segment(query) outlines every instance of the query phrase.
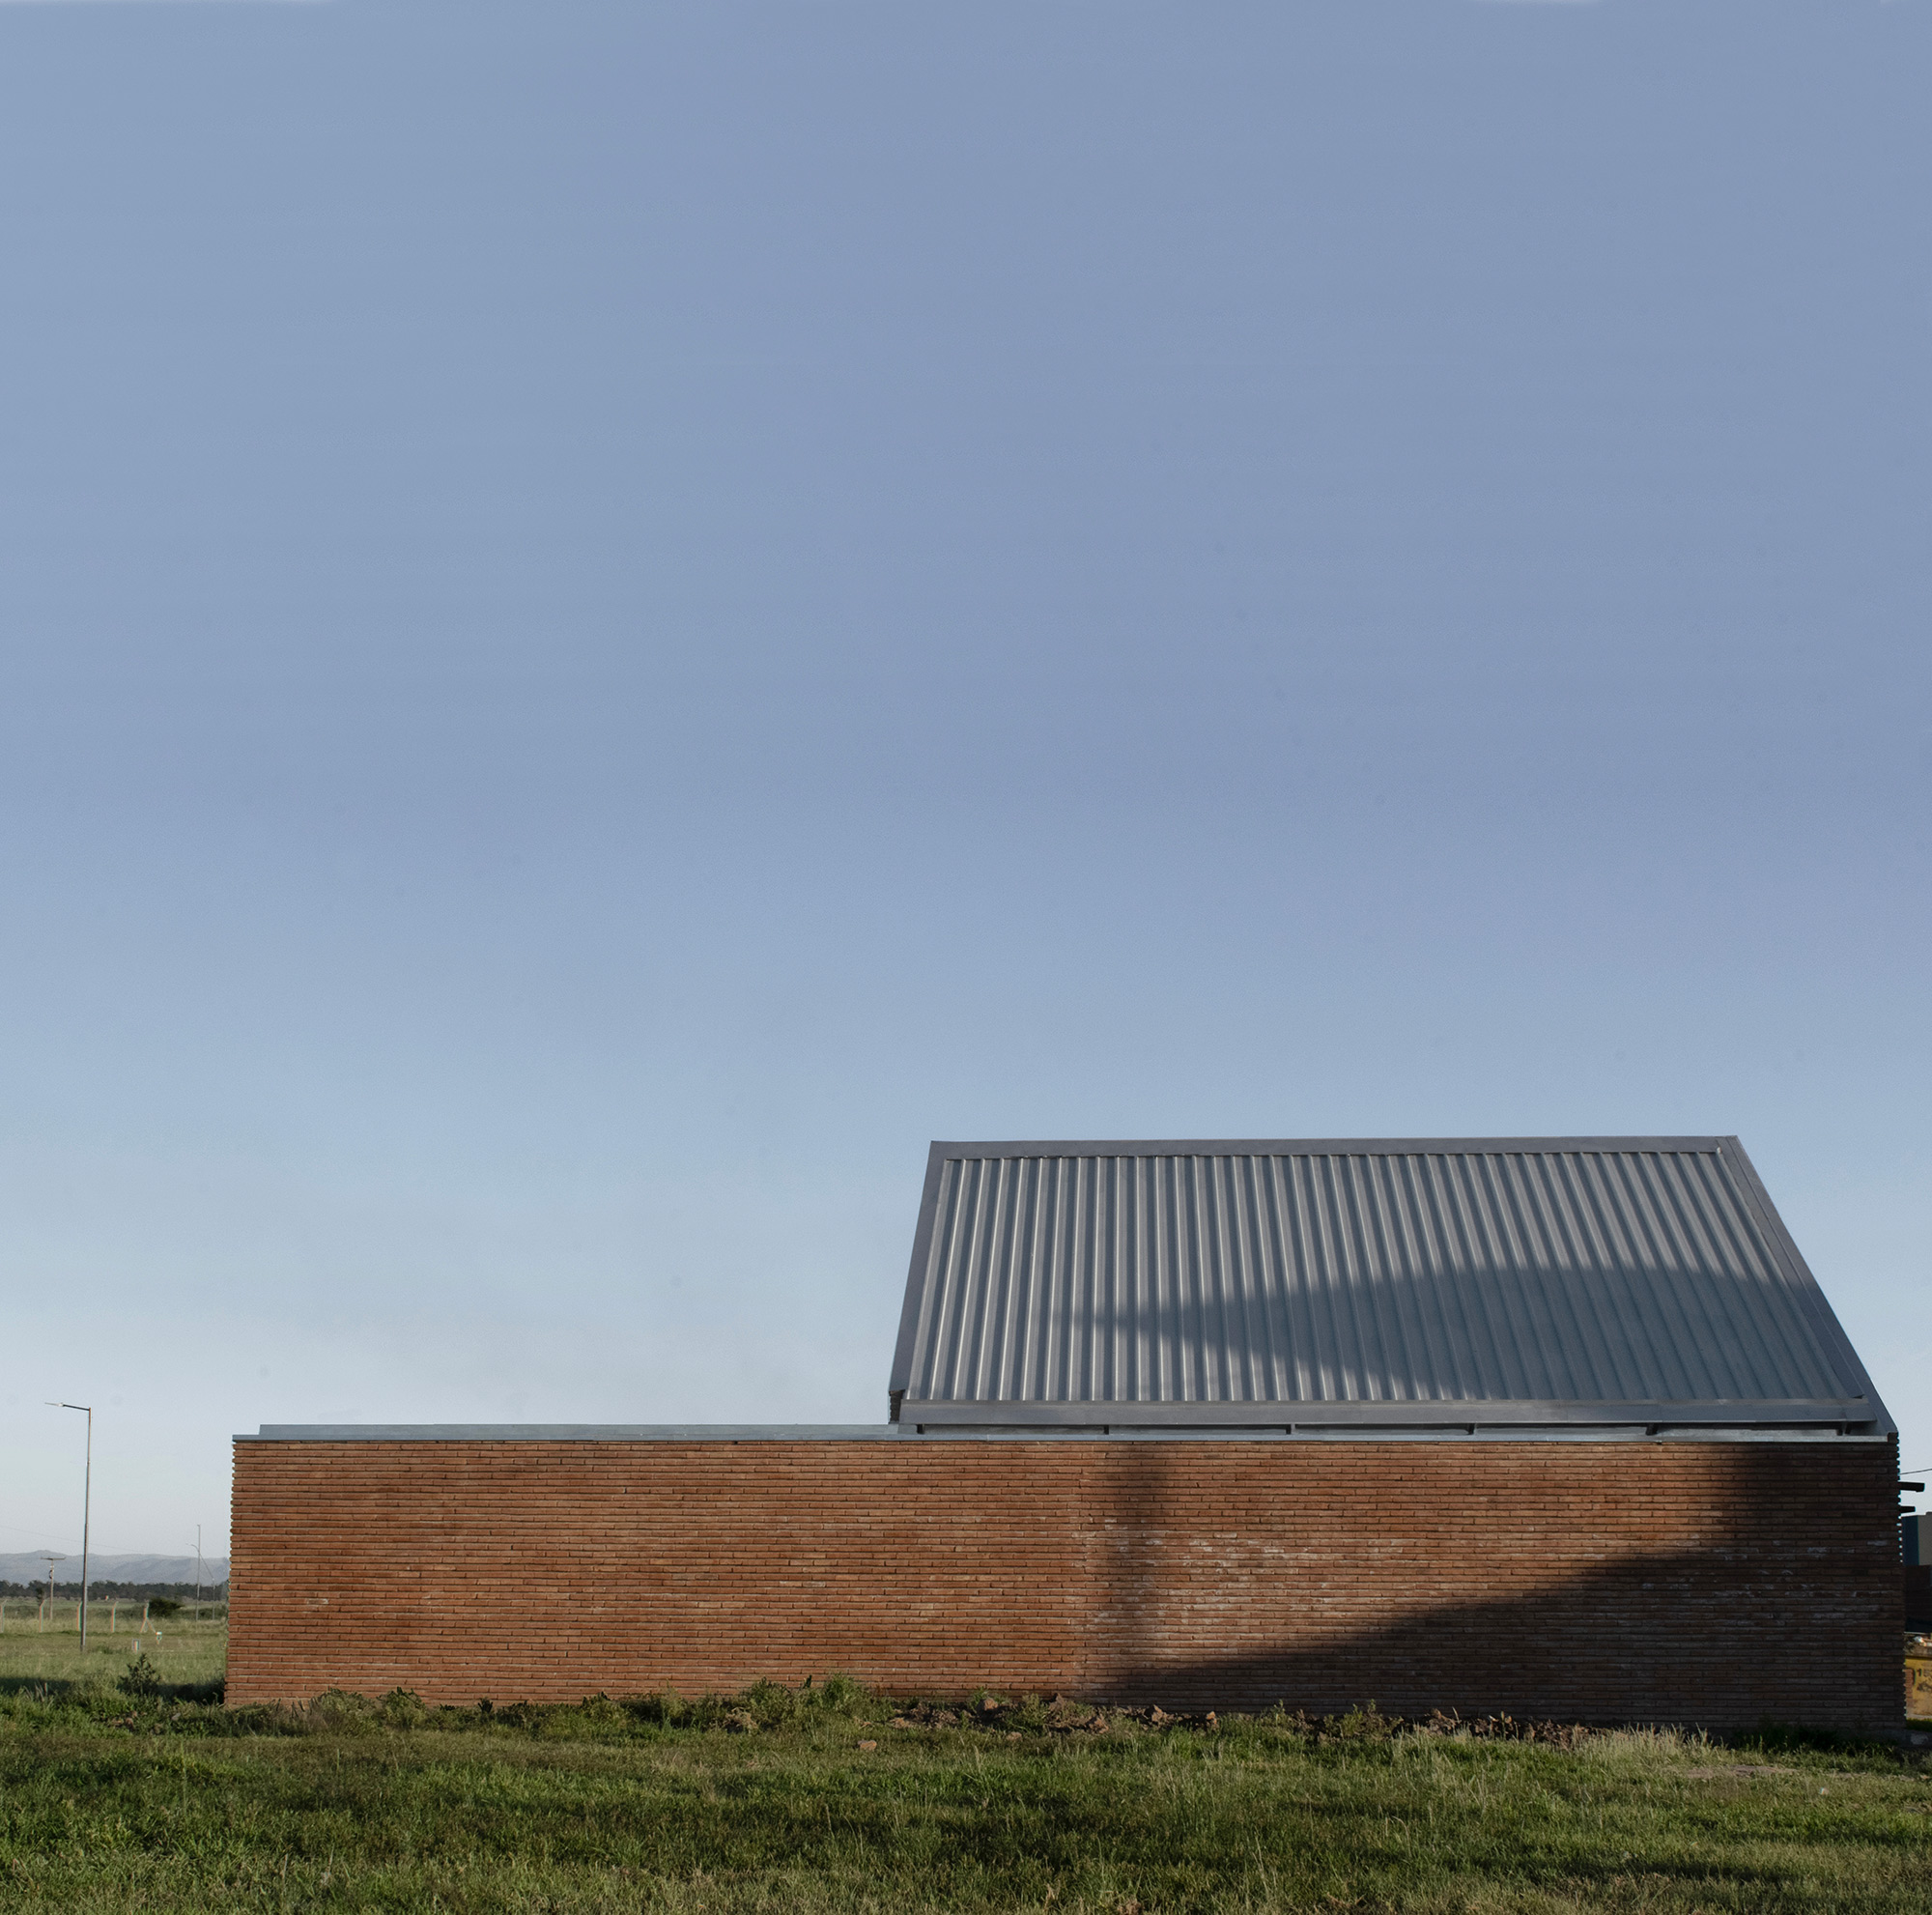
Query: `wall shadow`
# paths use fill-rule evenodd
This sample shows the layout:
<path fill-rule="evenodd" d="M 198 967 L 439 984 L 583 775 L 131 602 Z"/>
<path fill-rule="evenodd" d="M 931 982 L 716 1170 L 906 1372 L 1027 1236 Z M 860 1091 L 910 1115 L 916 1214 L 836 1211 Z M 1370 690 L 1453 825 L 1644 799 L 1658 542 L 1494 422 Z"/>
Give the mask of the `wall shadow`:
<path fill-rule="evenodd" d="M 1903 1609 L 1894 1578 L 1843 1572 L 1828 1577 L 1803 1563 L 1755 1567 L 1748 1579 L 1727 1577 L 1710 1554 L 1698 1551 L 1635 1558 L 1533 1594 L 1436 1605 L 1397 1622 L 1311 1642 L 1307 1616 L 1290 1623 L 1300 1641 L 1275 1648 L 1178 1659 L 1144 1653 L 1119 1662 L 1099 1684 L 1100 1699 L 1185 1709 L 1340 1711 L 1372 1700 L 1383 1710 L 1417 1718 L 1436 1709 L 1471 1717 L 1496 1714 L 1597 1724 L 1652 1723 L 1736 1729 L 1773 1720 L 1871 1733 L 1902 1721 L 1899 1642 Z"/>
<path fill-rule="evenodd" d="M 1869 1732 L 1901 1720 L 1902 1592 L 1896 1563 L 1892 1444 L 1422 1444 L 1245 1445 L 1123 1444 L 1095 1458 L 1092 1505 L 1100 1534 L 1093 1591 L 1103 1624 L 1090 1634 L 1085 1687 L 1099 1699 L 1190 1709 L 1340 1711 L 1368 1701 L 1411 1717 L 1436 1710 L 1603 1723 L 1641 1721 L 1741 1728 L 1768 1719 Z"/>

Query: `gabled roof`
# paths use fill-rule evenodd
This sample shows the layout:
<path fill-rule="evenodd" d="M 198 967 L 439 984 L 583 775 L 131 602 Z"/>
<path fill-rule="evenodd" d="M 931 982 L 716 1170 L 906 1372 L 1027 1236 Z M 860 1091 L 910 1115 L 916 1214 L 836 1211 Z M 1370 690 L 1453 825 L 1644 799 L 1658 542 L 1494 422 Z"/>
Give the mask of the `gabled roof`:
<path fill-rule="evenodd" d="M 933 1143 L 891 1382 L 895 1418 L 921 1426 L 1144 1426 L 1408 1430 L 1504 1427 L 1731 1428 L 1887 1435 L 1896 1428 L 1735 1137 Z"/>

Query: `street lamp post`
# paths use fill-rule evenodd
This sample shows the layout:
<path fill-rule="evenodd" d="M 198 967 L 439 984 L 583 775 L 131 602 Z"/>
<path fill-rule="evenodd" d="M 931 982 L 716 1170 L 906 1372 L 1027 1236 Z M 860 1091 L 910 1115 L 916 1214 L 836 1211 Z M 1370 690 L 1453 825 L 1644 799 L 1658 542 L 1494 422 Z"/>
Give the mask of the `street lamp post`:
<path fill-rule="evenodd" d="M 48 1407 L 59 1407 L 84 1413 L 87 1418 L 86 1456 L 84 1483 L 83 1545 L 81 1571 L 80 1615 L 80 1652 L 84 1656 L 86 1648 L 89 1527 L 91 1512 L 91 1455 L 92 1407 L 50 1402 Z"/>

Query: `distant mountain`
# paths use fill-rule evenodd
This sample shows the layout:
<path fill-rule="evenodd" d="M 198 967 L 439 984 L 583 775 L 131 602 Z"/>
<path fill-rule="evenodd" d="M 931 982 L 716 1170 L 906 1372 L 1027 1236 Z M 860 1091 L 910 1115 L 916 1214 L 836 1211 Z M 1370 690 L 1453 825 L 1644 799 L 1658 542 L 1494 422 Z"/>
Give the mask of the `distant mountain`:
<path fill-rule="evenodd" d="M 197 1575 L 194 1556 L 123 1555 L 91 1555 L 88 1563 L 89 1580 L 140 1584 L 193 1584 Z M 0 1583 L 29 1584 L 44 1580 L 49 1566 L 39 1553 L 31 1552 L 0 1556 Z M 77 1551 L 52 1566 L 56 1592 L 65 1585 L 79 1586 L 81 1560 Z M 213 1590 L 228 1576 L 228 1562 L 226 1557 L 204 1556 L 201 1568 L 203 1584 Z"/>

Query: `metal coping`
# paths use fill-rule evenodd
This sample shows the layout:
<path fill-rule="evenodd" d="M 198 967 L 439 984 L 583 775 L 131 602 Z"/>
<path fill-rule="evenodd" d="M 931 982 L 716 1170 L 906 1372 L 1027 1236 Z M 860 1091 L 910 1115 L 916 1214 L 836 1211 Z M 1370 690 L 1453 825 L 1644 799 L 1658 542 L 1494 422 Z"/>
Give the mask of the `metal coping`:
<path fill-rule="evenodd" d="M 1491 1137 L 1111 1140 L 933 1141 L 930 1156 L 941 1160 L 1032 1157 L 1305 1156 L 1373 1156 L 1641 1152 L 1716 1152 L 1738 1145 L 1736 1136 L 1541 1136 Z"/>
<path fill-rule="evenodd" d="M 1264 1443 L 1348 1442 L 1406 1443 L 1454 1441 L 1572 1443 L 1593 1442 L 1793 1443 L 1884 1442 L 1889 1438 L 1867 1425 L 1846 1428 L 1814 1426 L 1716 1425 L 1653 1420 L 1615 1424 L 1580 1424 L 1463 1421 L 1424 1425 L 1310 1422 L 1179 1426 L 1102 1422 L 1093 1414 L 1103 1406 L 1087 1406 L 1088 1421 L 1056 1425 L 945 1422 L 852 1425 L 262 1425 L 258 1432 L 235 1434 L 237 1444 L 487 1443 L 779 1443 L 1055 1442 Z"/>
<path fill-rule="evenodd" d="M 1707 1401 L 1626 1400 L 1621 1401 L 1438 1399 L 1391 1401 L 1321 1399 L 1168 1402 L 925 1400 L 904 1398 L 900 1417 L 917 1422 L 1012 1425 L 1092 1424 L 1105 1411 L 1116 1424 L 1167 1427 L 1274 1425 L 1442 1427 L 1474 1424 L 1516 1426 L 1617 1426 L 1634 1423 L 1730 1427 L 1768 1425 L 1811 1427 L 1866 1426 L 1876 1422 L 1873 1405 L 1865 1398 Z"/>

